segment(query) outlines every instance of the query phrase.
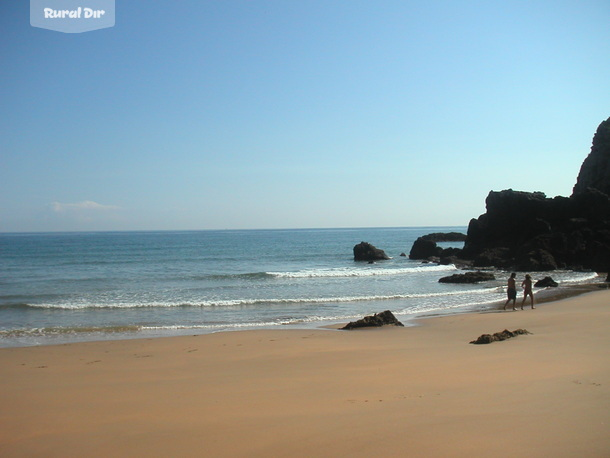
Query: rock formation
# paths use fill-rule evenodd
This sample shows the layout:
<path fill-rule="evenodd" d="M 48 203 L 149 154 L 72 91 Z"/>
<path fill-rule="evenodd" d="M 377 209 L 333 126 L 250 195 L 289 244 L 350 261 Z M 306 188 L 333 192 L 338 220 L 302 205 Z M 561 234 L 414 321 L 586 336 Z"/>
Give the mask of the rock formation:
<path fill-rule="evenodd" d="M 423 237 L 419 237 L 414 243 L 411 249 L 409 254 L 409 258 L 412 259 L 422 260 L 440 256 L 442 252 L 442 248 L 438 247 L 434 241 L 424 239 Z"/>
<path fill-rule="evenodd" d="M 463 274 L 454 274 L 450 276 L 444 277 L 438 280 L 441 283 L 479 283 L 479 282 L 495 280 L 495 276 L 488 272 L 475 271 L 477 272 L 467 272 Z"/>
<path fill-rule="evenodd" d="M 361 242 L 360 244 L 354 246 L 353 250 L 354 254 L 354 261 L 368 261 L 385 260 L 390 259 L 383 250 L 377 248 L 369 243 L 365 242 Z"/>
<path fill-rule="evenodd" d="M 534 284 L 534 287 L 544 288 L 549 287 L 558 287 L 558 283 L 553 280 L 551 276 L 547 276 L 542 279 L 538 281 Z"/>
<path fill-rule="evenodd" d="M 385 325 L 404 326 L 401 322 L 397 320 L 390 310 L 386 310 L 386 311 L 372 315 L 373 316 L 366 316 L 363 318 L 354 322 L 349 323 L 345 326 L 339 329 L 348 330 L 365 327 L 380 327 Z"/>
<path fill-rule="evenodd" d="M 459 262 L 459 256 L 462 249 L 454 248 L 444 248 L 438 247 L 436 242 L 448 242 L 465 241 L 467 237 L 465 234 L 454 232 L 449 233 L 436 233 L 428 234 L 418 238 L 414 243 L 409 254 L 409 259 L 428 260 L 439 262 L 443 264 L 449 264 Z"/>
<path fill-rule="evenodd" d="M 487 344 L 491 343 L 495 341 L 501 341 L 521 335 L 532 334 L 524 329 L 518 329 L 513 331 L 505 330 L 501 332 L 494 333 L 493 335 L 488 334 L 484 334 L 478 337 L 477 339 L 470 342 L 472 344 Z"/>
<path fill-rule="evenodd" d="M 570 198 L 558 197 L 550 199 L 540 192 L 530 193 L 507 190 L 499 192 L 490 192 L 486 200 L 487 213 L 470 221 L 467 240 L 461 256 L 473 260 L 476 267 L 494 266 L 524 271 L 550 271 L 558 268 L 589 269 L 606 272 L 610 264 L 610 197 L 594 189 L 590 189 Z"/>
<path fill-rule="evenodd" d="M 447 233 L 434 233 L 428 234 L 422 237 L 422 239 L 435 242 L 464 242 L 467 238 L 466 234 L 455 232 L 451 232 Z"/>
<path fill-rule="evenodd" d="M 524 271 L 550 271 L 558 268 L 587 269 L 606 272 L 610 269 L 610 118 L 600 124 L 594 137 L 591 152 L 583 164 L 572 196 L 548 198 L 541 192 L 523 192 L 508 190 L 497 192 L 491 191 L 486 200 L 486 213 L 470 221 L 462 256 L 467 259 L 472 259 L 477 267 L 493 266 Z"/>
<path fill-rule="evenodd" d="M 486 198 L 486 213 L 470 221 L 463 249 L 443 249 L 437 246 L 438 234 L 421 237 L 415 241 L 409 255 L 409 259 L 425 259 L 448 263 L 471 261 L 474 267 L 492 267 L 523 271 L 550 271 L 558 268 L 594 270 L 600 272 L 610 272 L 610 117 L 600 124 L 594 136 L 590 153 L 582 165 L 572 196 L 549 198 L 542 192 L 524 192 L 511 190 L 491 191 Z"/>
<path fill-rule="evenodd" d="M 610 117 L 600 124 L 594 136 L 591 151 L 583 163 L 578 176 L 576 184 L 573 189 L 573 195 L 584 193 L 589 188 L 596 189 L 610 196 Z"/>

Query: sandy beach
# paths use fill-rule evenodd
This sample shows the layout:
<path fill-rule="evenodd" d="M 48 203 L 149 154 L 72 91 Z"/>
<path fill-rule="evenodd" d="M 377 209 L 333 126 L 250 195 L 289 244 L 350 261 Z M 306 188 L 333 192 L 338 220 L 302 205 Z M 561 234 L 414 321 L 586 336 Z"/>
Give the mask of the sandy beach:
<path fill-rule="evenodd" d="M 53 346 L 0 349 L 0 457 L 121 456 L 473 456 L 610 456 L 610 291 L 604 290 L 539 305 L 535 310 L 465 314 L 419 320 L 418 326 L 350 331 L 322 330 L 245 331 L 185 337 L 82 343 Z M 468 344 L 481 334 L 523 328 L 533 333 L 487 345 Z"/>

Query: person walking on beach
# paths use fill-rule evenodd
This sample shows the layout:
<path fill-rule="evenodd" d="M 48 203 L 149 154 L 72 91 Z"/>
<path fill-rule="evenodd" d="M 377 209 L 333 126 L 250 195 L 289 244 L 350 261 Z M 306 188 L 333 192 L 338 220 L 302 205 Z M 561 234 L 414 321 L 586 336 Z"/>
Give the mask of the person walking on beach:
<path fill-rule="evenodd" d="M 517 293 L 515 276 L 516 278 L 516 273 L 511 273 L 511 274 L 508 280 L 507 289 L 507 294 L 508 298 L 504 306 L 504 310 L 506 310 L 506 307 L 512 299 L 513 305 L 512 310 L 516 310 L 516 299 Z"/>
<path fill-rule="evenodd" d="M 521 310 L 522 310 L 528 296 L 530 296 L 531 300 L 531 308 L 534 309 L 534 298 L 532 288 L 532 280 L 529 274 L 526 274 L 524 280 L 521 285 L 524 290 L 524 295 L 521 306 Z"/>

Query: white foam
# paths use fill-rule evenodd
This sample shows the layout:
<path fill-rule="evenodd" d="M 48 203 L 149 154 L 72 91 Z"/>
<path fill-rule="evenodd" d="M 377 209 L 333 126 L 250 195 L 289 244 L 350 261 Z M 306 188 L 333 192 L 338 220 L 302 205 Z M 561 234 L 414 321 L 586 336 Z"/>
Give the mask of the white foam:
<path fill-rule="evenodd" d="M 598 274 L 594 272 L 571 272 L 567 273 L 566 277 L 562 278 L 560 281 L 561 284 L 575 284 L 587 282 L 599 278 Z"/>
<path fill-rule="evenodd" d="M 428 272 L 453 271 L 458 269 L 453 265 L 421 265 L 416 267 L 396 268 L 381 268 L 371 267 L 358 269 L 357 268 L 316 269 L 291 272 L 267 272 L 268 275 L 280 278 L 310 278 L 333 277 L 365 277 L 378 276 L 403 275 L 421 272 L 423 273 Z"/>
<path fill-rule="evenodd" d="M 31 305 L 32 307 L 54 309 L 73 310 L 91 308 L 109 309 L 132 308 L 158 308 L 189 307 L 231 307 L 265 305 L 300 304 L 339 303 L 370 301 L 399 300 L 453 297 L 471 295 L 483 295 L 502 291 L 504 287 L 495 287 L 496 288 L 463 289 L 431 293 L 413 293 L 382 295 L 374 295 L 326 297 L 269 298 L 231 299 L 224 300 L 218 299 L 199 301 L 138 302 L 101 303 L 75 302 L 66 302 L 58 304 L 41 304 Z"/>

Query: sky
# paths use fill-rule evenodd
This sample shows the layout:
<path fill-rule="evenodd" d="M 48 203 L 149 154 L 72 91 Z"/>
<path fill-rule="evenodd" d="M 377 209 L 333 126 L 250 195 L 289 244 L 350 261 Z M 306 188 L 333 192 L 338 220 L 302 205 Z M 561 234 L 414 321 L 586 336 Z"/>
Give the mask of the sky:
<path fill-rule="evenodd" d="M 569 196 L 598 124 L 610 116 L 610 4 L 609 0 L 498 1 L 220 0 L 172 1 L 116 0 L 115 27 L 80 33 L 63 33 L 30 26 L 28 0 L 7 0 L 0 2 L 0 232 L 441 226 L 465 226 L 485 211 L 485 198 L 491 190 L 543 191 L 547 196 Z"/>

